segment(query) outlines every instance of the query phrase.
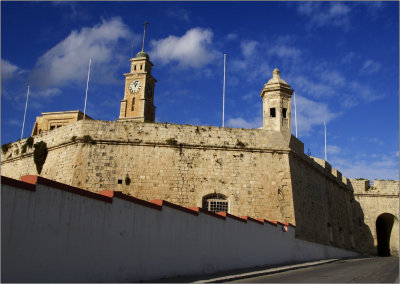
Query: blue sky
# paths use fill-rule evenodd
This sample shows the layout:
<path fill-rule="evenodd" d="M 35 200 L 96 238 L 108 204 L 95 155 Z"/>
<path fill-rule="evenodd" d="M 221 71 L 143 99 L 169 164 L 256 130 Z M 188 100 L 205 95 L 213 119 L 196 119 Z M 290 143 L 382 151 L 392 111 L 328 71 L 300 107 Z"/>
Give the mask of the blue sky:
<path fill-rule="evenodd" d="M 173 123 L 222 126 L 222 112 L 223 53 L 227 53 L 225 124 L 230 127 L 257 128 L 262 126 L 262 102 L 259 93 L 269 79 L 274 68 L 280 68 L 282 78 L 296 91 L 298 126 L 298 135 L 305 145 L 305 152 L 320 158 L 324 158 L 324 120 L 327 124 L 328 161 L 347 177 L 378 179 L 398 179 L 399 165 L 399 2 L 7 2 L 1 1 L 1 144 L 20 139 L 25 104 L 27 85 L 31 86 L 24 136 L 29 137 L 36 117 L 42 112 L 83 109 L 89 57 L 93 57 L 88 95 L 87 114 L 96 119 L 116 120 L 124 90 L 124 73 L 129 72 L 132 42 L 135 54 L 140 51 L 143 22 L 149 22 L 145 47 L 154 65 L 152 74 L 158 81 L 155 90 L 156 121 Z M 292 122 L 292 134 L 296 133 Z"/>

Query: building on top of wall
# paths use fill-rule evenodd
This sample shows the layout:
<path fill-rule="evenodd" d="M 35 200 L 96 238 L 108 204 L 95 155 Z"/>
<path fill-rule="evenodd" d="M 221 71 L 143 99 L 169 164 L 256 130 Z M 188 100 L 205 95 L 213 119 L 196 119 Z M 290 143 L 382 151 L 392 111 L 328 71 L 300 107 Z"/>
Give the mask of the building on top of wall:
<path fill-rule="evenodd" d="M 78 110 L 73 111 L 46 112 L 42 113 L 41 112 L 42 116 L 37 116 L 31 135 L 32 136 L 44 133 L 51 130 L 73 123 L 84 118 L 84 114 Z M 85 114 L 85 119 L 92 120 L 92 118 Z"/>
<path fill-rule="evenodd" d="M 291 98 L 293 91 L 288 83 L 281 78 L 278 68 L 273 70 L 272 76 L 260 92 L 263 106 L 263 126 L 259 129 L 244 129 L 209 126 L 181 125 L 155 122 L 154 92 L 156 80 L 151 74 L 153 65 L 143 48 L 130 62 L 130 72 L 125 74 L 125 88 L 118 119 L 114 121 L 84 120 L 80 111 L 45 113 L 37 119 L 33 132 L 35 142 L 44 141 L 48 151 L 40 176 L 76 187 L 95 192 L 111 189 L 145 200 L 162 199 L 185 207 L 196 206 L 215 212 L 224 211 L 234 215 L 288 222 L 296 225 L 296 236 L 306 240 L 332 246 L 374 254 L 380 251 L 398 254 L 398 239 L 392 235 L 398 232 L 399 206 L 398 202 L 399 188 L 398 181 L 391 184 L 383 182 L 376 184 L 381 190 L 373 193 L 365 184 L 358 186 L 356 181 L 348 179 L 326 161 L 308 156 L 304 152 L 304 144 L 291 134 Z M 1 175 L 17 179 L 25 175 L 37 175 L 32 147 L 22 151 L 25 140 L 14 142 L 1 153 Z M 83 138 L 90 135 L 90 141 Z"/>

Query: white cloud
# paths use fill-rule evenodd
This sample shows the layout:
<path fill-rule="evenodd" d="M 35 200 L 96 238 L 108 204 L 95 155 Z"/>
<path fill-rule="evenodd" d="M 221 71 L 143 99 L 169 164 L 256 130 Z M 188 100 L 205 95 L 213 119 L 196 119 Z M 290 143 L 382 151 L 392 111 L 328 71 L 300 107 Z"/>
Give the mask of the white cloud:
<path fill-rule="evenodd" d="M 337 169 L 342 172 L 342 174 L 348 178 L 366 178 L 370 180 L 379 179 L 393 179 L 398 180 L 399 174 L 399 167 L 397 157 L 386 155 L 382 155 L 370 160 L 353 158 L 354 159 L 333 158 L 330 162 Z"/>
<path fill-rule="evenodd" d="M 330 70 L 324 70 L 320 75 L 321 78 L 323 82 L 327 83 L 336 87 L 341 87 L 345 85 L 345 79 L 339 72 Z"/>
<path fill-rule="evenodd" d="M 251 40 L 253 41 L 242 41 L 240 45 L 242 53 L 244 57 L 249 57 L 253 56 L 256 48 L 259 42 Z"/>
<path fill-rule="evenodd" d="M 182 21 L 189 22 L 190 20 L 189 11 L 185 10 L 187 9 L 179 8 L 171 8 L 166 11 L 166 15 L 170 17 L 175 18 L 179 20 L 184 20 Z"/>
<path fill-rule="evenodd" d="M 371 74 L 375 73 L 379 71 L 381 67 L 381 64 L 378 62 L 374 62 L 373 60 L 367 59 L 369 60 L 366 60 L 360 70 L 360 73 L 363 74 Z"/>
<path fill-rule="evenodd" d="M 341 114 L 330 111 L 328 106 L 324 103 L 313 101 L 302 96 L 298 96 L 296 93 L 297 114 L 298 130 L 299 136 L 304 136 L 309 135 L 313 127 L 318 126 L 323 126 L 324 122 L 328 123 Z M 294 119 L 292 119 L 292 129 L 295 129 Z M 292 106 L 292 111 L 294 115 L 294 105 Z M 292 104 L 295 102 L 292 98 Z"/>
<path fill-rule="evenodd" d="M 368 103 L 381 99 L 386 95 L 382 93 L 376 94 L 374 91 L 364 84 L 362 85 L 357 82 L 351 82 L 349 85 L 350 91 L 351 89 L 353 93 L 352 96 L 355 96 L 362 100 L 363 102 Z"/>
<path fill-rule="evenodd" d="M 152 48 L 150 52 L 153 60 L 160 61 L 163 65 L 172 62 L 177 62 L 180 67 L 185 67 L 200 68 L 213 61 L 214 58 L 220 54 L 212 48 L 212 42 L 213 32 L 209 29 L 203 29 L 198 27 L 189 30 L 181 37 L 171 35 L 163 39 L 151 42 Z"/>
<path fill-rule="evenodd" d="M 354 58 L 355 60 L 357 56 L 354 52 L 350 52 L 346 54 L 341 60 L 341 64 L 346 64 L 344 65 L 351 64 L 354 60 Z"/>
<path fill-rule="evenodd" d="M 331 145 L 327 145 L 327 153 L 330 154 L 336 155 L 340 153 L 341 152 L 341 148 L 339 146 Z"/>
<path fill-rule="evenodd" d="M 245 128 L 249 129 L 254 128 L 258 128 L 262 127 L 262 117 L 257 117 L 253 120 L 249 120 L 249 121 L 246 120 L 241 117 L 236 117 L 238 118 L 232 118 L 228 119 L 227 123 L 225 124 L 229 127 L 238 128 Z"/>
<path fill-rule="evenodd" d="M 11 79 L 22 74 L 24 71 L 16 65 L 5 59 L 1 59 L 1 80 L 3 81 Z"/>
<path fill-rule="evenodd" d="M 8 124 L 11 126 L 18 126 L 18 127 L 22 125 L 22 121 L 18 121 L 14 119 L 12 119 L 8 121 Z"/>
<path fill-rule="evenodd" d="M 226 37 L 226 38 L 228 41 L 235 40 L 238 38 L 238 35 L 234 33 L 229 33 Z"/>
<path fill-rule="evenodd" d="M 79 31 L 74 30 L 62 41 L 56 45 L 39 58 L 31 74 L 31 82 L 34 82 L 37 86 L 44 87 L 57 87 L 72 83 L 85 81 L 87 77 L 88 63 L 90 57 L 92 57 L 92 67 L 96 67 L 100 73 L 104 72 L 110 74 L 110 68 L 115 68 L 118 44 L 118 40 L 130 38 L 132 36 L 128 27 L 124 24 L 120 18 L 114 18 L 107 21 L 103 19 L 102 23 L 90 28 L 88 27 L 83 28 Z"/>
<path fill-rule="evenodd" d="M 331 26 L 349 28 L 350 18 L 349 20 L 349 15 L 351 11 L 350 7 L 346 4 L 339 2 L 327 2 L 330 4 L 318 2 L 301 2 L 299 5 L 297 10 L 299 14 L 307 16 L 309 23 L 309 27 L 316 27 Z"/>
<path fill-rule="evenodd" d="M 32 90 L 31 95 L 35 97 L 40 97 L 47 98 L 55 96 L 61 94 L 61 90 L 58 88 L 45 88 L 47 89 Z"/>
<path fill-rule="evenodd" d="M 297 48 L 286 45 L 274 45 L 268 49 L 268 54 L 271 55 L 275 55 L 281 58 L 289 59 L 290 58 L 296 58 L 300 56 L 301 55 L 301 51 Z"/>
<path fill-rule="evenodd" d="M 373 138 L 370 138 L 368 141 L 372 142 L 379 145 L 384 145 L 383 139 L 382 141 L 380 138 L 376 137 Z"/>
<path fill-rule="evenodd" d="M 304 76 L 296 76 L 293 81 L 293 85 L 296 86 L 296 89 L 306 93 L 308 95 L 310 95 L 316 98 L 323 97 L 331 96 L 335 94 L 335 92 L 333 88 L 327 84 L 321 83 L 315 80 L 311 80 Z"/>

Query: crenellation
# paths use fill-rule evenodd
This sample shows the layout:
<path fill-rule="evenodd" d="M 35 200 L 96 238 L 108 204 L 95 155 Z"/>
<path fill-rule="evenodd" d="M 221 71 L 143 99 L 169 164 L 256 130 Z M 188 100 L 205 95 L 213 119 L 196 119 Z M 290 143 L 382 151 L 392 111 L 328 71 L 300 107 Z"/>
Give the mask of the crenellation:
<path fill-rule="evenodd" d="M 96 192 L 106 189 L 116 190 L 146 200 L 162 199 L 186 207 L 192 206 L 201 207 L 206 196 L 222 196 L 227 204 L 229 213 L 239 216 L 248 216 L 296 224 L 296 235 L 303 239 L 344 248 L 370 252 L 377 235 L 370 230 L 382 208 L 398 211 L 398 206 L 399 182 L 374 180 L 374 187 L 369 186 L 371 181 L 348 179 L 324 160 L 304 154 L 304 144 L 290 133 L 290 98 L 292 90 L 279 76 L 279 70 L 274 70 L 274 76 L 262 91 L 264 107 L 276 108 L 275 118 L 264 112 L 264 127 L 260 129 L 242 129 L 223 127 L 141 122 L 126 118 L 115 121 L 80 120 L 35 136 L 35 142 L 46 141 L 48 149 L 48 155 L 40 176 Z M 8 153 L 2 153 L 1 169 L 3 175 L 17 179 L 24 175 L 37 174 L 33 159 L 32 148 L 22 155 L 21 148 L 25 140 L 12 143 Z M 380 198 L 381 208 L 374 207 L 364 214 L 363 209 L 372 207 L 372 197 L 380 195 L 389 200 L 386 204 Z M 284 100 L 278 101 L 274 97 L 277 93 Z M 283 117 L 286 110 L 288 117 Z"/>

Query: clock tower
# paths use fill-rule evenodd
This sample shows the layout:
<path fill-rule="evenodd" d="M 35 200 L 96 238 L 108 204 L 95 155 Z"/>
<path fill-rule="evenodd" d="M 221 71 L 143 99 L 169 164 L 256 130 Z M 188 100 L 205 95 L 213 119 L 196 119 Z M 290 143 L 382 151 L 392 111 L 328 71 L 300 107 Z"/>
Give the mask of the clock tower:
<path fill-rule="evenodd" d="M 135 57 L 130 59 L 131 62 L 130 73 L 125 73 L 125 86 L 124 97 L 121 103 L 119 120 L 133 120 L 143 122 L 155 122 L 155 107 L 153 103 L 154 101 L 154 91 L 156 80 L 151 74 L 153 64 L 150 62 L 148 54 L 144 50 L 144 35 L 143 37 L 143 46 L 141 51 Z"/>

